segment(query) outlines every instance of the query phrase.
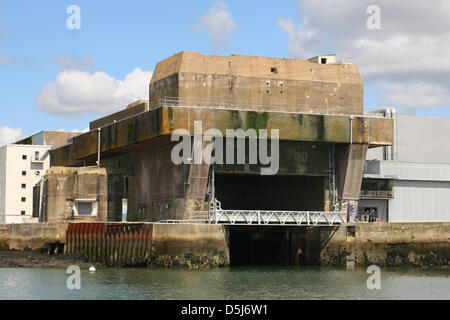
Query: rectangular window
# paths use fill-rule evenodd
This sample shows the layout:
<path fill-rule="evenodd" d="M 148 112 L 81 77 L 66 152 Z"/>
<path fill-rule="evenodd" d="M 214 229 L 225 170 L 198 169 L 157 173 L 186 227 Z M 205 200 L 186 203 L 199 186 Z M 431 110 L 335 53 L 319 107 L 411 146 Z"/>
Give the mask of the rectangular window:
<path fill-rule="evenodd" d="M 27 159 L 27 155 L 22 155 L 22 159 L 25 160 Z"/>
<path fill-rule="evenodd" d="M 321 64 L 326 64 L 327 63 L 327 59 L 325 58 L 321 58 Z"/>
<path fill-rule="evenodd" d="M 39 151 L 35 151 L 35 161 L 39 161 Z"/>
<path fill-rule="evenodd" d="M 92 203 L 90 202 L 81 202 L 77 204 L 78 208 L 77 207 L 78 215 L 91 215 L 92 213 Z"/>
<path fill-rule="evenodd" d="M 22 210 L 21 213 L 22 216 L 24 216 L 26 212 Z"/>
<path fill-rule="evenodd" d="M 22 171 L 22 176 L 26 176 L 26 171 Z"/>
<path fill-rule="evenodd" d="M 21 184 L 21 188 L 24 189 L 26 188 L 26 184 Z"/>
<path fill-rule="evenodd" d="M 21 202 L 26 202 L 26 197 L 22 197 L 21 200 Z"/>
<path fill-rule="evenodd" d="M 75 215 L 82 216 L 96 216 L 97 214 L 97 209 L 98 203 L 97 201 L 79 200 L 75 200 L 75 204 L 74 211 Z"/>

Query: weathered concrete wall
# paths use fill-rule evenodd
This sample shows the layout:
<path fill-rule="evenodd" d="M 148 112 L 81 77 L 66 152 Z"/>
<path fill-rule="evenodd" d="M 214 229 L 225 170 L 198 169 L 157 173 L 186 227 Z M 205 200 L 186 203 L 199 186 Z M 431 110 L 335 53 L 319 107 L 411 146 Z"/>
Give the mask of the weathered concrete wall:
<path fill-rule="evenodd" d="M 66 235 L 67 223 L 33 223 L 31 224 L 0 224 L 0 247 L 5 249 L 16 250 L 20 250 L 29 249 L 34 250 L 43 248 L 46 243 L 64 243 Z"/>
<path fill-rule="evenodd" d="M 364 266 L 374 264 L 380 266 L 439 266 L 448 265 L 450 260 L 450 223 L 356 223 L 332 229 L 327 227 L 314 229 L 311 233 L 310 245 L 316 247 L 309 249 L 312 255 L 319 254 L 319 259 L 322 265 L 345 265 L 347 261 L 354 261 L 356 265 Z"/>
<path fill-rule="evenodd" d="M 345 200 L 359 200 L 362 180 L 366 161 L 367 145 L 363 144 L 354 144 L 350 145 L 341 145 L 336 148 L 337 168 L 337 183 L 340 197 Z"/>
<path fill-rule="evenodd" d="M 38 133 L 17 142 L 14 144 L 37 145 L 49 145 L 54 149 L 59 148 L 71 142 L 72 138 L 82 133 L 83 132 L 77 132 L 55 131 L 42 131 Z"/>
<path fill-rule="evenodd" d="M 186 129 L 194 134 L 194 121 L 202 121 L 203 132 L 210 128 L 218 128 L 224 137 L 227 129 L 267 129 L 269 138 L 272 129 L 279 129 L 279 140 L 288 140 L 333 143 L 360 143 L 374 146 L 391 145 L 393 141 L 393 124 L 392 119 L 378 118 L 356 117 L 351 121 L 349 116 L 326 115 L 316 114 L 299 114 L 270 112 L 260 113 L 252 111 L 240 111 L 221 109 L 210 110 L 201 108 L 193 109 L 188 109 L 172 107 L 164 107 L 140 114 L 109 125 L 101 129 L 101 149 L 102 155 L 108 156 L 107 152 L 118 151 L 126 151 L 125 149 L 158 137 L 162 135 L 170 135 L 175 129 Z M 72 147 L 67 146 L 52 152 L 52 165 L 59 165 L 96 157 L 98 150 L 98 132 L 94 130 L 75 137 Z"/>
<path fill-rule="evenodd" d="M 288 174 L 305 175 L 324 176 L 329 175 L 328 170 L 330 169 L 329 156 L 331 145 L 327 144 L 281 140 L 279 143 L 279 166 L 278 174 Z M 259 160 L 254 164 L 249 164 L 249 142 L 246 138 L 245 145 L 245 150 L 246 164 L 239 164 L 236 160 L 237 150 L 240 143 L 244 144 L 244 142 L 235 140 L 234 147 L 234 164 L 225 164 L 227 154 L 226 145 L 224 142 L 223 154 L 224 164 L 215 164 L 214 168 L 215 172 L 261 174 L 261 168 L 266 168 L 270 166 L 269 164 L 262 165 Z M 271 154 L 270 147 L 270 141 L 268 141 L 268 154 Z"/>
<path fill-rule="evenodd" d="M 53 150 L 54 149 L 55 149 L 65 145 L 72 142 L 73 137 L 74 137 L 80 134 L 82 134 L 82 132 L 74 132 L 52 131 L 44 131 L 44 144 L 47 145 L 51 145 Z"/>
<path fill-rule="evenodd" d="M 247 104 L 251 109 L 266 108 L 272 103 L 277 105 L 276 109 L 283 110 L 325 113 L 331 113 L 362 114 L 363 83 L 357 68 L 354 64 L 334 64 L 322 65 L 305 60 L 262 57 L 240 55 L 222 56 L 202 55 L 197 52 L 181 52 L 158 63 L 155 69 L 150 86 L 151 106 L 156 106 L 160 98 L 167 96 L 167 92 L 174 92 L 178 94 L 169 96 L 183 98 L 194 98 L 200 100 L 209 99 L 237 104 Z M 158 82 L 163 82 L 162 87 Z"/>
<path fill-rule="evenodd" d="M 122 199 L 128 199 L 128 215 L 132 217 L 134 216 L 136 207 L 135 202 L 135 154 L 131 152 L 126 154 L 115 154 L 107 158 L 101 159 L 101 166 L 106 168 L 108 187 L 107 186 L 108 198 L 108 221 L 122 221 Z"/>
<path fill-rule="evenodd" d="M 96 129 L 110 124 L 115 122 L 132 116 L 149 110 L 149 102 L 147 101 L 140 100 L 128 106 L 128 107 L 115 113 L 109 115 L 93 121 L 89 125 L 89 131 L 96 130 Z"/>
<path fill-rule="evenodd" d="M 219 225 L 199 224 L 153 224 L 153 230 L 152 249 L 153 257 L 150 266 L 199 268 L 222 267 L 229 265 L 229 252 L 226 239 L 226 233 L 224 227 Z"/>
<path fill-rule="evenodd" d="M 167 219 L 181 219 L 184 217 L 185 205 L 185 200 L 187 189 L 187 176 L 189 172 L 189 165 L 175 165 L 171 159 L 171 151 L 174 144 L 168 139 L 160 140 L 158 144 L 148 145 L 136 152 L 136 166 L 135 170 L 136 182 L 135 196 L 136 210 L 135 214 L 128 217 L 129 221 L 157 221 Z"/>
<path fill-rule="evenodd" d="M 106 169 L 102 168 L 76 168 L 54 167 L 49 170 L 45 177 L 44 184 L 43 222 L 58 222 L 75 220 L 92 221 L 107 221 L 107 201 L 108 197 L 107 188 L 108 187 Z M 80 216 L 74 215 L 74 206 L 77 199 L 94 199 L 98 202 L 97 215 L 87 216 Z"/>
<path fill-rule="evenodd" d="M 34 250 L 43 248 L 46 243 L 66 243 L 66 235 L 70 238 L 65 250 L 66 254 L 78 254 L 92 261 L 102 262 L 108 265 L 124 266 L 145 265 L 152 267 L 191 268 L 212 268 L 228 266 L 230 261 L 227 243 L 227 237 L 224 227 L 219 225 L 199 224 L 158 224 L 148 223 L 142 224 L 100 223 L 71 223 L 70 232 L 66 234 L 68 223 L 43 223 L 35 224 L 0 225 L 0 248 L 5 249 L 23 250 L 27 248 Z M 145 244 L 141 242 L 145 240 Z"/>

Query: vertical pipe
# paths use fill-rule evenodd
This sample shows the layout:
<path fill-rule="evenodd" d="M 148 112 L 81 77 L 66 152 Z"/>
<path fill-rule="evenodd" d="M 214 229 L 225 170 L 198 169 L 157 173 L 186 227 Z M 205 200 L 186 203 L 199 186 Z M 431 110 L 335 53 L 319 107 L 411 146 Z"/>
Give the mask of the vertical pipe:
<path fill-rule="evenodd" d="M 100 128 L 96 129 L 98 130 L 98 155 L 97 166 L 100 167 L 100 160 L 101 144 L 101 130 Z"/>
<path fill-rule="evenodd" d="M 397 117 L 395 108 L 390 108 L 391 110 L 391 118 L 393 119 L 394 133 L 394 142 L 392 148 L 391 146 L 392 156 L 391 154 L 392 160 L 396 161 L 397 159 Z"/>
<path fill-rule="evenodd" d="M 353 116 L 350 116 L 350 146 L 353 142 Z"/>
<path fill-rule="evenodd" d="M 43 212 L 43 197 L 44 181 L 44 176 L 41 177 L 40 191 L 40 195 L 39 212 L 39 216 L 38 221 L 39 223 L 43 222 L 42 216 Z"/>

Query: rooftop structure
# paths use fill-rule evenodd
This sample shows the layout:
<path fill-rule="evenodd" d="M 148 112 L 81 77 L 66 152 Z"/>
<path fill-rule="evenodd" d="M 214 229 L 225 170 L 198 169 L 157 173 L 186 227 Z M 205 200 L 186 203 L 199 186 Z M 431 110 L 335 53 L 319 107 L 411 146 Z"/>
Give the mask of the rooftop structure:
<path fill-rule="evenodd" d="M 30 145 L 46 145 L 51 146 L 52 149 L 58 148 L 71 142 L 73 137 L 82 134 L 82 132 L 52 131 L 42 131 L 28 137 L 18 141 L 13 144 Z"/>

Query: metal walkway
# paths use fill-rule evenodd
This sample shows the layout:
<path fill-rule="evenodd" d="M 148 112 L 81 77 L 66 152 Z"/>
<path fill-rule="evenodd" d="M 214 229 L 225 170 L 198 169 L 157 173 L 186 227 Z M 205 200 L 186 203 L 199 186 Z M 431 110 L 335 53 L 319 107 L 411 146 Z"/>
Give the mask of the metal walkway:
<path fill-rule="evenodd" d="M 297 226 L 302 225 L 313 226 L 317 225 L 326 226 L 333 226 L 342 224 L 347 222 L 347 216 L 345 212 L 333 211 L 334 212 L 316 211 L 282 211 L 260 210 L 223 210 L 220 203 L 217 199 L 215 203 L 211 203 L 210 210 L 205 212 L 197 212 L 194 219 L 186 220 L 164 220 L 159 223 L 203 223 L 229 225 L 255 225 L 278 226 Z"/>

